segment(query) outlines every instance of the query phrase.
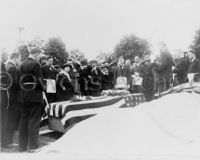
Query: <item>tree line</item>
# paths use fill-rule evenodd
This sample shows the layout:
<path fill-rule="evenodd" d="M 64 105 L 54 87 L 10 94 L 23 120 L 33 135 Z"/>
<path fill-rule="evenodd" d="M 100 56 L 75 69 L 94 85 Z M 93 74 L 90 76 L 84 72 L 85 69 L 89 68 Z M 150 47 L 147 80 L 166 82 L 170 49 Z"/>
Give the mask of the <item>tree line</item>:
<path fill-rule="evenodd" d="M 111 62 L 116 60 L 120 57 L 122 57 L 126 59 L 134 59 L 135 56 L 139 56 L 141 59 L 144 55 L 149 55 L 152 53 L 151 48 L 151 43 L 146 39 L 141 38 L 135 35 L 127 35 L 129 36 L 125 36 L 115 45 L 113 53 L 106 52 L 102 52 L 98 54 L 97 59 L 103 59 L 104 61 Z M 61 65 L 67 62 L 67 58 L 72 57 L 79 60 L 84 59 L 86 59 L 85 54 L 78 49 L 74 49 L 67 52 L 66 45 L 63 40 L 59 37 L 52 37 L 51 39 L 50 37 L 46 43 L 44 40 L 33 40 L 29 42 L 28 41 L 28 46 L 31 47 L 35 47 L 45 55 L 54 57 L 54 64 L 57 65 Z M 200 57 L 200 29 L 199 29 L 195 32 L 195 36 L 191 45 L 190 44 L 190 49 L 194 51 L 199 59 Z M 28 56 L 29 52 L 26 44 L 23 44 L 18 47 L 18 51 L 19 51 L 22 57 L 22 60 L 26 58 Z"/>

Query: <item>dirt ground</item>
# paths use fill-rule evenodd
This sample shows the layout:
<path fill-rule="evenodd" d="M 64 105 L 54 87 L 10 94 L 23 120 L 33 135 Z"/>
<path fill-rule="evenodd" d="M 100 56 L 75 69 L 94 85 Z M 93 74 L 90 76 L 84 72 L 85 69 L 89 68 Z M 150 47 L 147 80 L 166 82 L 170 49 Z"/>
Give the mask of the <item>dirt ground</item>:
<path fill-rule="evenodd" d="M 61 133 L 49 130 L 49 129 L 47 126 L 40 129 L 39 145 L 39 149 L 40 148 L 49 144 L 55 141 L 60 138 L 63 134 L 64 133 Z M 1 152 L 5 152 L 8 153 L 6 152 L 14 153 L 18 152 L 18 146 L 13 146 L 15 147 L 1 148 Z M 19 144 L 18 139 L 18 133 L 19 135 L 18 131 L 16 131 L 14 137 L 14 143 Z"/>

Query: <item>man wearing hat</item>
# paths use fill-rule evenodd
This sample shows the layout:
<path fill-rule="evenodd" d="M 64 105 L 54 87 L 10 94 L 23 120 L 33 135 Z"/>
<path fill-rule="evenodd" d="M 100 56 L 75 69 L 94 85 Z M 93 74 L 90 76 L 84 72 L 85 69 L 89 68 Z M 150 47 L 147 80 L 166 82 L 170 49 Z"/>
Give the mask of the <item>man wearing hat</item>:
<path fill-rule="evenodd" d="M 113 88 L 113 74 L 110 69 L 108 64 L 106 63 L 105 63 L 101 66 L 102 78 L 102 90 L 108 90 Z"/>
<path fill-rule="evenodd" d="M 88 79 L 89 77 L 88 86 L 88 91 L 89 95 L 94 96 L 99 96 L 101 92 L 102 86 L 102 74 L 98 66 L 98 62 L 96 60 L 92 60 L 91 62 L 90 60 L 90 65 L 88 67 Z"/>

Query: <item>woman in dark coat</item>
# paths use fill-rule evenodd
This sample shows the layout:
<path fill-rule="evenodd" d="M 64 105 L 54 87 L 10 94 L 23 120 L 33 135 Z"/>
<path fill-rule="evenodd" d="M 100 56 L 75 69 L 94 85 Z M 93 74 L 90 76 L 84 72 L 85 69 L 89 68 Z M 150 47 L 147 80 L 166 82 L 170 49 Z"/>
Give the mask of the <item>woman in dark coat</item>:
<path fill-rule="evenodd" d="M 58 103 L 60 101 L 66 101 L 71 99 L 74 95 L 74 89 L 72 81 L 73 81 L 72 66 L 70 64 L 66 64 L 61 68 L 63 68 L 63 72 L 60 73 L 57 79 L 57 91 L 56 95 Z"/>
<path fill-rule="evenodd" d="M 108 65 L 106 65 L 106 64 L 102 66 L 102 71 L 101 69 L 102 73 L 102 90 L 109 90 L 113 88 L 113 74 Z"/>
<path fill-rule="evenodd" d="M 102 87 L 102 74 L 98 66 L 97 67 L 98 63 L 96 60 L 93 60 L 89 63 L 91 64 L 87 67 L 88 75 L 88 94 L 91 96 L 100 96 Z"/>
<path fill-rule="evenodd" d="M 150 61 L 150 59 L 146 58 L 142 61 L 140 76 L 141 77 L 143 78 L 141 87 L 142 89 L 142 91 L 145 97 L 145 99 L 147 102 L 153 100 L 154 98 L 154 79 L 153 66 Z"/>

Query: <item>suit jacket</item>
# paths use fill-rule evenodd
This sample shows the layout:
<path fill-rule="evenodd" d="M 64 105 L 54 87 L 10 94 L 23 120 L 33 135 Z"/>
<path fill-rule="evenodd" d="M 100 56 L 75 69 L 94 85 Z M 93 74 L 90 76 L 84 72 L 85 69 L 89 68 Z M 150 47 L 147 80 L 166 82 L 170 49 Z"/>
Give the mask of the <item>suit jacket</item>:
<path fill-rule="evenodd" d="M 42 91 L 44 91 L 44 87 L 45 89 L 43 82 L 42 70 L 41 69 L 39 63 L 31 58 L 27 58 L 27 60 L 26 60 L 21 64 L 19 69 L 20 73 L 20 75 L 21 79 L 24 75 L 24 77 L 21 83 L 22 83 L 25 89 L 22 88 L 20 94 L 20 100 L 23 102 L 43 102 L 43 98 Z M 33 89 L 34 84 L 35 85 L 35 86 Z M 34 76 L 35 80 L 33 78 Z M 29 84 L 32 83 L 34 83 L 33 84 Z M 30 90 L 31 89 L 33 90 Z"/>
<path fill-rule="evenodd" d="M 118 77 L 122 76 L 127 78 L 127 84 L 130 84 L 131 80 L 131 72 L 130 68 L 129 68 L 125 66 L 121 68 L 122 67 L 118 66 L 114 69 L 114 79 L 113 80 L 115 85 L 116 83 L 116 81 Z"/>
<path fill-rule="evenodd" d="M 43 76 L 45 79 L 56 79 L 56 74 L 58 73 L 57 70 L 50 66 L 46 65 L 45 65 L 41 67 Z"/>
<path fill-rule="evenodd" d="M 19 80 L 19 71 L 15 63 L 14 65 L 14 62 L 10 61 L 9 61 L 8 62 L 6 65 L 6 69 L 7 73 L 9 73 L 12 79 L 12 85 L 8 91 L 9 93 L 9 101 L 16 102 L 19 100 L 20 89 Z"/>

